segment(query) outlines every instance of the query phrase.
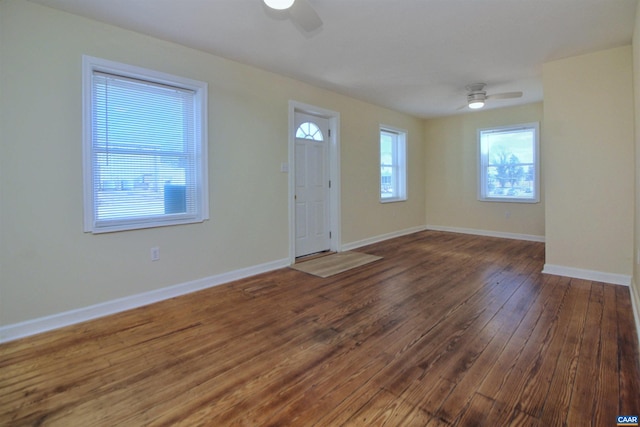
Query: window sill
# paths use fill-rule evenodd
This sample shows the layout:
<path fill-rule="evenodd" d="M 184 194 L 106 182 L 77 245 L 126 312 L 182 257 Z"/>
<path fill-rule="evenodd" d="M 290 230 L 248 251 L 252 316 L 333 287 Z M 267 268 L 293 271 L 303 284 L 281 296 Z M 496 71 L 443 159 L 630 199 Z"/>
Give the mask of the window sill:
<path fill-rule="evenodd" d="M 408 200 L 405 198 L 384 198 L 386 199 L 381 199 L 379 200 L 381 204 L 400 202 L 404 202 Z"/>
<path fill-rule="evenodd" d="M 535 204 L 540 202 L 539 199 L 530 199 L 508 198 L 479 198 L 478 200 L 482 202 L 489 202 L 512 203 Z"/>

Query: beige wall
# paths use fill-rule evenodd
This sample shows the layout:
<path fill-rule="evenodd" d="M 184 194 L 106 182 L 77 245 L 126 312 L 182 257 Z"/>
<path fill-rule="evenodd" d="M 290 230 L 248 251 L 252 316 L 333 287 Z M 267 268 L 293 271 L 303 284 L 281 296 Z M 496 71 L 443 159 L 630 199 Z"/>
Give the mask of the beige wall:
<path fill-rule="evenodd" d="M 522 106 L 474 112 L 466 114 L 427 120 L 425 126 L 426 222 L 429 226 L 478 230 L 512 234 L 543 237 L 545 233 L 544 204 L 544 179 L 541 184 L 541 202 L 536 204 L 489 202 L 477 201 L 478 164 L 477 143 L 477 129 L 542 121 L 542 103 Z M 545 149 L 541 140 L 541 150 Z"/>
<path fill-rule="evenodd" d="M 344 244 L 424 225 L 423 126 L 420 120 L 205 53 L 26 2 L 13 0 L 0 2 L 0 298 L 0 326 L 28 320 L 282 259 L 288 258 L 288 176 L 280 171 L 280 163 L 287 161 L 288 101 L 293 100 L 341 113 L 342 240 Z M 205 81 L 209 84 L 209 157 L 210 220 L 199 224 L 95 235 L 83 233 L 81 131 L 81 58 L 82 53 Z M 378 127 L 380 123 L 406 129 L 409 134 L 409 202 L 383 205 L 378 202 L 379 171 Z M 151 246 L 160 246 L 161 261 L 151 263 L 149 253 Z"/>
<path fill-rule="evenodd" d="M 634 174 L 632 64 L 632 53 L 630 45 L 548 63 L 543 68 L 544 106 L 544 124 L 542 134 L 545 148 L 542 153 L 546 186 L 546 264 L 628 276 L 632 274 L 634 196 L 633 191 Z"/>
<path fill-rule="evenodd" d="M 369 107 L 364 108 L 343 97 L 346 102 L 337 104 L 333 109 L 341 112 L 342 128 L 341 170 L 342 194 L 342 240 L 345 244 L 365 240 L 369 238 L 424 225 L 425 184 L 423 158 L 424 151 L 422 121 L 402 114 L 382 109 Z M 379 123 L 407 131 L 407 202 L 379 203 L 380 161 L 379 146 Z M 347 126 L 345 120 L 353 125 Z"/>

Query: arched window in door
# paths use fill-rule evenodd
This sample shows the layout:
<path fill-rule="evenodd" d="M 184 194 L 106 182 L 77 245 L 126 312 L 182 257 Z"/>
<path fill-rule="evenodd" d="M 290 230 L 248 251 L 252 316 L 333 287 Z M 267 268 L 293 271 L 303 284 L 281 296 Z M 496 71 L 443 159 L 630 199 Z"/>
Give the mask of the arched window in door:
<path fill-rule="evenodd" d="M 311 122 L 305 122 L 300 125 L 296 131 L 296 138 L 303 139 L 318 141 L 324 141 L 324 138 L 322 132 L 317 125 Z"/>

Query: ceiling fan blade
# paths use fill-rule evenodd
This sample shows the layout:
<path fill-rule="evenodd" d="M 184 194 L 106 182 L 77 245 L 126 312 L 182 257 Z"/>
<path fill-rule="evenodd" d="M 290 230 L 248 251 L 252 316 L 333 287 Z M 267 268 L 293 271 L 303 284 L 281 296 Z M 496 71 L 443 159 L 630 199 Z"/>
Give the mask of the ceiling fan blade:
<path fill-rule="evenodd" d="M 457 108 L 456 111 L 465 110 L 463 109 L 468 109 L 468 104 L 464 104 L 466 105 L 463 105 Z"/>
<path fill-rule="evenodd" d="M 320 17 L 315 10 L 307 0 L 296 0 L 289 10 L 292 20 L 306 32 L 311 32 L 321 27 L 323 23 Z"/>
<path fill-rule="evenodd" d="M 502 93 L 487 95 L 486 99 L 502 99 L 517 98 L 522 97 L 523 93 L 524 92 L 517 91 L 515 92 L 510 92 Z"/>

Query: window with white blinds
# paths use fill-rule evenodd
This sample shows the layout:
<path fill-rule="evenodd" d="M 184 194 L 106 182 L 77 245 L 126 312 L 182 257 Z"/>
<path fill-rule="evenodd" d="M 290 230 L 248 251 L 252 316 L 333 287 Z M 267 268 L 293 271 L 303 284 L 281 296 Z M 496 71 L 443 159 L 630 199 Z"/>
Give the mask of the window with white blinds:
<path fill-rule="evenodd" d="M 206 127 L 206 83 L 85 56 L 84 61 L 84 137 L 85 231 L 94 233 L 200 222 L 208 218 Z"/>

